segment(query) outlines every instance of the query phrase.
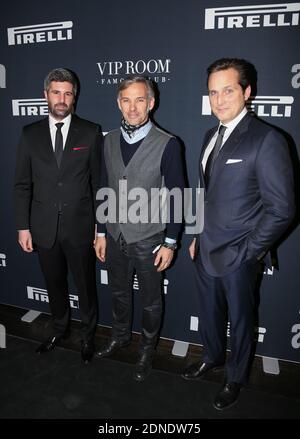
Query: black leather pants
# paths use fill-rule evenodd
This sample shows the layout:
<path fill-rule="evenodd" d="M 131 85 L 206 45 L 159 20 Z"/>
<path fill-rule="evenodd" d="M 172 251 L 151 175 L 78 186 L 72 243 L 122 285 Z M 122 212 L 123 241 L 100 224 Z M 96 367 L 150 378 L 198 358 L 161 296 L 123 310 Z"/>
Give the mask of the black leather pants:
<path fill-rule="evenodd" d="M 162 318 L 162 275 L 154 265 L 155 255 L 153 251 L 164 239 L 164 234 L 160 233 L 136 243 L 128 245 L 121 234 L 117 243 L 108 233 L 107 242 L 107 261 L 109 285 L 112 291 L 113 325 L 112 338 L 121 341 L 128 341 L 131 337 L 132 313 L 132 297 L 133 281 L 134 271 L 137 275 L 143 308 L 142 317 L 142 328 L 140 350 L 147 348 L 154 348 L 157 342 Z"/>

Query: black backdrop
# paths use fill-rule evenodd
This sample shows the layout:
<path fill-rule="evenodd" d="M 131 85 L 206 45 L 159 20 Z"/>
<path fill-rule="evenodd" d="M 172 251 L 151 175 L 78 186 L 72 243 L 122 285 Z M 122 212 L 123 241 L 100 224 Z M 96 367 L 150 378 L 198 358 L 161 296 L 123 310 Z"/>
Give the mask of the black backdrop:
<path fill-rule="evenodd" d="M 73 0 L 42 2 L 33 0 L 19 1 L 1 4 L 0 30 L 1 206 L 0 255 L 1 303 L 48 312 L 47 294 L 36 256 L 24 254 L 17 245 L 12 206 L 12 190 L 16 148 L 22 126 L 41 118 L 47 111 L 43 98 L 43 77 L 54 67 L 67 67 L 76 72 L 82 82 L 77 112 L 81 116 L 101 124 L 104 132 L 117 127 L 121 118 L 115 100 L 116 84 L 128 73 L 136 72 L 150 76 L 156 81 L 160 94 L 159 105 L 154 119 L 165 129 L 177 135 L 184 143 L 190 185 L 196 184 L 199 149 L 205 131 L 216 123 L 207 106 L 206 89 L 206 67 L 219 56 L 243 57 L 254 63 L 258 72 L 258 86 L 253 108 L 260 117 L 281 129 L 288 138 L 296 169 L 298 165 L 297 145 L 300 141 L 299 118 L 300 59 L 298 47 L 300 39 L 299 25 L 300 3 L 258 4 L 257 0 L 186 0 L 121 1 Z M 300 361 L 300 305 L 299 292 L 300 282 L 299 257 L 300 231 L 296 226 L 278 249 L 280 271 L 273 269 L 264 274 L 260 298 L 257 354 L 294 361 Z M 187 255 L 189 237 L 185 236 L 176 263 L 167 273 L 165 284 L 165 317 L 162 337 L 199 344 L 197 293 L 194 282 L 192 265 Z M 111 305 L 105 266 L 97 264 L 97 273 L 99 292 L 99 324 L 111 326 Z M 70 279 L 70 296 L 74 318 L 79 318 L 76 290 Z M 135 283 L 136 313 L 133 329 L 139 331 L 139 293 Z"/>

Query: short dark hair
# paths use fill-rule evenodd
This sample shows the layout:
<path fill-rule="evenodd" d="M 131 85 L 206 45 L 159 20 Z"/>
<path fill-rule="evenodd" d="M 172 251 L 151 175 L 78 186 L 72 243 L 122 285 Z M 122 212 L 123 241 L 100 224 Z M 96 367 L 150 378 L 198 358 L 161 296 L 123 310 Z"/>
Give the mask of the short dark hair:
<path fill-rule="evenodd" d="M 122 90 L 124 90 L 134 83 L 141 83 L 145 84 L 146 88 L 147 88 L 148 98 L 155 97 L 155 93 L 154 88 L 152 81 L 147 78 L 147 77 L 139 75 L 129 75 L 120 83 L 117 89 L 117 96 L 119 99 L 119 95 Z"/>
<path fill-rule="evenodd" d="M 78 88 L 78 82 L 76 77 L 74 73 L 67 69 L 63 68 L 56 68 L 49 72 L 46 77 L 44 81 L 44 90 L 48 91 L 50 87 L 50 85 L 52 81 L 63 82 L 68 82 L 72 84 L 73 88 L 74 96 L 76 96 Z"/>
<path fill-rule="evenodd" d="M 212 63 L 207 69 L 207 85 L 210 76 L 212 73 L 231 68 L 235 69 L 239 74 L 239 83 L 244 91 L 251 84 L 251 88 L 255 88 L 257 80 L 257 72 L 253 64 L 243 59 L 233 58 L 221 58 Z"/>

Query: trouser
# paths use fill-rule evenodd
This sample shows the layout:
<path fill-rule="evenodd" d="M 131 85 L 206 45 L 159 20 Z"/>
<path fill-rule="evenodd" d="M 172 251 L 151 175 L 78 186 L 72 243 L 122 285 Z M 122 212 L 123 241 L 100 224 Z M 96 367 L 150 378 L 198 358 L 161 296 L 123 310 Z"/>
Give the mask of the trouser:
<path fill-rule="evenodd" d="M 82 324 L 81 325 L 82 339 L 87 342 L 93 338 L 97 322 L 97 297 L 95 271 L 95 252 L 92 243 L 78 247 L 73 247 L 71 242 L 64 235 L 63 230 L 60 224 L 61 218 L 59 217 L 56 241 L 52 248 L 48 249 L 38 246 L 37 249 L 41 268 L 45 279 L 49 300 L 49 305 L 53 320 L 54 335 L 59 336 L 63 335 L 68 329 L 70 313 L 70 306 L 68 284 L 68 266 L 72 274 L 79 298 L 79 306 Z"/>
<path fill-rule="evenodd" d="M 200 304 L 199 312 L 201 337 L 204 348 L 203 362 L 207 362 L 220 364 L 224 362 L 226 353 L 227 331 L 227 317 L 230 323 L 230 346 L 231 352 L 228 360 L 226 364 L 226 372 L 227 380 L 243 384 L 247 383 L 254 339 L 254 322 L 255 292 L 260 265 L 259 262 L 248 261 L 244 263 L 234 272 L 221 277 L 213 277 L 207 274 L 198 257 L 196 263 L 197 280 Z"/>
<path fill-rule="evenodd" d="M 154 265 L 156 254 L 152 254 L 155 247 L 163 242 L 164 236 L 162 232 L 151 237 L 136 243 L 127 244 L 123 236 L 121 234 L 117 242 L 108 233 L 107 240 L 107 257 L 108 277 L 112 295 L 112 307 L 113 317 L 112 338 L 119 341 L 128 341 L 131 337 L 132 313 L 132 298 L 133 280 L 134 272 L 136 272 L 142 301 L 142 327 L 140 349 L 154 348 L 157 342 L 161 325 L 162 315 L 162 275 Z"/>

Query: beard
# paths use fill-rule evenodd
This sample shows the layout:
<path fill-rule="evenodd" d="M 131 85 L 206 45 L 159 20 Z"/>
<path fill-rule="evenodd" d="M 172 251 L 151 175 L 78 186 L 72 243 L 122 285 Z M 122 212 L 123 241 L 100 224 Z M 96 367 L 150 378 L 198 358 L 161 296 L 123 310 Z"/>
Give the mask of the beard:
<path fill-rule="evenodd" d="M 53 106 L 48 104 L 48 108 L 53 117 L 57 119 L 62 119 L 66 117 L 72 112 L 73 106 L 69 106 L 65 104 L 56 104 Z"/>

